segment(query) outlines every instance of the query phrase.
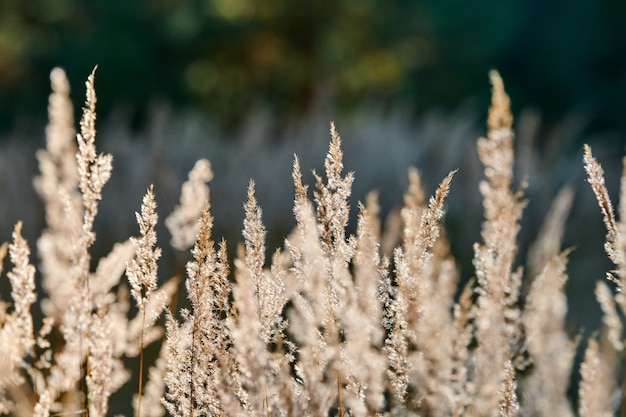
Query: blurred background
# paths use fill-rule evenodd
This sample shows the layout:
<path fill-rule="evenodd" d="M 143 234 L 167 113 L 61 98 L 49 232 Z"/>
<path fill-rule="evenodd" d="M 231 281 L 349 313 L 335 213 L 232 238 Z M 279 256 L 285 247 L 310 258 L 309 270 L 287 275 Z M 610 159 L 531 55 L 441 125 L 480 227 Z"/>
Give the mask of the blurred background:
<path fill-rule="evenodd" d="M 626 2 L 619 0 L 580 1 L 534 0 L 475 0 L 471 2 L 420 0 L 263 0 L 1 0 L 0 11 L 0 241 L 9 240 L 13 224 L 21 218 L 32 246 L 45 224 L 40 203 L 30 184 L 37 172 L 36 149 L 44 147 L 49 74 L 54 66 L 64 67 L 71 81 L 77 121 L 84 98 L 84 80 L 97 64 L 99 148 L 114 155 L 114 173 L 104 195 L 97 223 L 96 257 L 109 251 L 113 243 L 137 233 L 134 214 L 149 183 L 154 183 L 162 220 L 177 205 L 180 187 L 197 158 L 210 158 L 216 175 L 211 185 L 216 240 L 225 235 L 233 254 L 241 235 L 246 184 L 254 177 L 269 236 L 269 250 L 282 245 L 282 238 L 293 228 L 291 169 L 294 152 L 301 158 L 303 171 L 322 170 L 330 120 L 335 120 L 343 139 L 346 170 L 356 171 L 353 208 L 372 190 L 378 190 L 383 218 L 401 204 L 408 166 L 419 167 L 428 194 L 450 170 L 459 168 L 448 200 L 447 231 L 464 280 L 472 277 L 472 243 L 480 240 L 482 209 L 478 185 L 483 173 L 475 152 L 475 140 L 483 134 L 490 93 L 488 70 L 499 69 L 512 100 L 517 136 L 517 180 L 529 179 L 518 263 L 524 265 L 528 244 L 534 240 L 557 190 L 568 184 L 576 191 L 572 212 L 567 222 L 564 247 L 572 247 L 568 288 L 572 334 L 597 328 L 600 313 L 592 294 L 595 284 L 611 267 L 603 251 L 604 227 L 593 194 L 585 182 L 582 164 L 582 143 L 590 143 L 607 172 L 607 186 L 616 201 L 626 135 Z M 184 263 L 187 255 L 167 250 L 169 236 L 163 227 L 158 238 L 165 252 L 161 267 L 163 280 Z"/>
<path fill-rule="evenodd" d="M 416 115 L 434 107 L 450 109 L 474 97 L 486 101 L 485 79 L 488 69 L 497 68 L 503 75 L 516 107 L 538 106 L 546 122 L 553 123 L 574 110 L 585 114 L 589 130 L 626 128 L 622 111 L 626 104 L 626 29 L 626 3 L 616 0 L 567 2 L 554 0 L 479 0 L 470 2 L 419 0 L 338 0 L 334 1 L 242 0 L 5 0 L 0 3 L 0 130 L 5 132 L 32 120 L 44 121 L 49 70 L 61 65 L 77 87 L 96 64 L 100 66 L 98 77 L 100 117 L 106 117 L 115 106 L 124 106 L 132 112 L 134 127 L 143 125 L 150 104 L 160 99 L 178 109 L 190 108 L 202 110 L 227 127 L 233 127 L 256 106 L 262 106 L 284 121 L 297 120 L 316 103 L 325 100 L 346 112 L 372 102 L 382 106 L 400 103 Z"/>

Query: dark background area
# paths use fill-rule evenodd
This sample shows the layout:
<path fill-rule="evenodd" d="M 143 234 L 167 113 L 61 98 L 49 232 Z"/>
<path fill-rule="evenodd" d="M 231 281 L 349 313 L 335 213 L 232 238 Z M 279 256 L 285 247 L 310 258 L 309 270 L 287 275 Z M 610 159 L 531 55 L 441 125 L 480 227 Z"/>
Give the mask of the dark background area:
<path fill-rule="evenodd" d="M 541 111 L 545 127 L 574 112 L 584 115 L 588 131 L 617 130 L 623 139 L 626 125 L 623 110 L 626 106 L 626 2 L 615 0 L 569 2 L 554 0 L 480 0 L 469 2 L 442 0 L 339 0 L 335 1 L 251 0 L 3 0 L 0 4 L 0 133 L 24 127 L 34 121 L 45 123 L 45 99 L 49 90 L 48 72 L 56 65 L 66 69 L 75 91 L 84 91 L 81 84 L 96 63 L 99 67 L 97 78 L 100 117 L 106 117 L 115 105 L 131 109 L 133 126 L 142 127 L 149 104 L 159 99 L 178 109 L 202 109 L 226 128 L 234 128 L 253 106 L 262 105 L 284 121 L 296 120 L 318 100 L 327 100 L 346 113 L 365 103 L 406 105 L 416 114 L 430 108 L 454 108 L 472 96 L 479 101 L 478 109 L 485 109 L 489 92 L 484 88 L 488 69 L 497 68 L 502 74 L 517 109 L 533 105 Z"/>

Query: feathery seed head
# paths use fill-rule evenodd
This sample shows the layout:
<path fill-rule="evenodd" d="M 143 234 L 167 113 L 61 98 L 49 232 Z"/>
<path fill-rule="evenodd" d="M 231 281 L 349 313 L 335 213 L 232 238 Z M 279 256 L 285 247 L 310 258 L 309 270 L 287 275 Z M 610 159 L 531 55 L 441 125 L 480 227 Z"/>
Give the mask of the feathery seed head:
<path fill-rule="evenodd" d="M 153 185 L 150 185 L 143 199 L 141 210 L 141 214 L 135 213 L 141 236 L 138 238 L 131 238 L 135 249 L 135 257 L 127 265 L 126 273 L 131 287 L 131 293 L 136 302 L 139 309 L 143 309 L 145 304 L 155 290 L 157 285 L 157 261 L 161 255 L 161 249 L 156 246 L 157 240 L 155 228 L 158 218 L 156 211 L 156 203 L 153 192 Z"/>

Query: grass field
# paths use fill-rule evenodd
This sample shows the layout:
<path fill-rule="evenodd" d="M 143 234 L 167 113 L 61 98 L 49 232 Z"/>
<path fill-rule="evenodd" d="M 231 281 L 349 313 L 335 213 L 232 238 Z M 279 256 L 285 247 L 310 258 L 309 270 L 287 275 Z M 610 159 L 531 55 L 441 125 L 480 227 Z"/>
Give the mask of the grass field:
<path fill-rule="evenodd" d="M 621 362 L 624 352 L 623 319 L 626 303 L 621 291 L 626 281 L 626 184 L 620 190 L 620 204 L 615 212 L 604 182 L 604 172 L 587 145 L 582 151 L 584 168 L 606 229 L 605 250 L 615 270 L 596 278 L 595 296 L 602 310 L 602 328 L 591 334 L 568 328 L 566 287 L 571 250 L 562 244 L 575 194 L 567 187 L 555 198 L 536 240 L 527 251 L 526 267 L 519 266 L 520 243 L 528 184 L 515 182 L 513 121 L 509 100 L 498 72 L 489 73 L 493 90 L 486 135 L 476 143 L 483 178 L 474 188 L 454 188 L 465 167 L 448 166 L 432 196 L 427 195 L 420 172 L 410 169 L 402 207 L 383 220 L 376 192 L 351 208 L 352 186 L 358 174 L 344 170 L 343 142 L 333 123 L 322 172 L 314 173 L 308 186 L 298 156 L 292 161 L 293 226 L 278 249 L 269 248 L 255 181 L 249 180 L 243 208 L 243 243 L 234 247 L 215 237 L 210 183 L 214 175 L 212 163 L 202 158 L 192 167 L 173 210 L 163 220 L 172 240 L 158 238 L 157 186 L 151 184 L 138 195 L 115 195 L 116 200 L 136 203 L 136 236 L 115 244 L 107 255 L 94 260 L 97 238 L 94 228 L 106 185 L 113 173 L 112 155 L 96 150 L 96 96 L 93 72 L 86 82 L 87 96 L 77 134 L 64 71 L 54 69 L 45 148 L 36 152 L 40 172 L 33 182 L 45 214 L 45 227 L 36 243 L 37 260 L 30 254 L 34 247 L 23 238 L 21 221 L 15 224 L 11 242 L 0 249 L 12 293 L 0 305 L 0 412 L 16 416 L 107 415 L 124 390 L 134 392 L 133 413 L 139 416 L 243 415 L 274 416 L 596 416 L 626 415 L 626 402 L 621 399 Z M 472 248 L 473 279 L 464 280 L 449 244 L 462 227 L 476 228 L 469 219 L 448 230 L 443 227 L 448 199 L 456 194 L 482 198 L 483 216 L 479 239 Z M 179 266 L 160 273 L 161 246 L 179 254 Z M 138 152 L 119 167 L 131 174 L 144 157 Z M 350 227 L 351 212 L 356 212 L 356 227 Z M 584 352 L 581 361 L 575 361 L 578 348 Z M 179 306 L 179 294 L 188 300 Z"/>

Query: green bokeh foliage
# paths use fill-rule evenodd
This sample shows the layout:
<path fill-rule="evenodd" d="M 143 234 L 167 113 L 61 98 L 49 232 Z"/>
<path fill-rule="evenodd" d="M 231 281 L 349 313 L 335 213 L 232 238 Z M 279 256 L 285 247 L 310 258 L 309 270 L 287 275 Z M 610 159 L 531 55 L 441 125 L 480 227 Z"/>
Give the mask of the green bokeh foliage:
<path fill-rule="evenodd" d="M 626 108 L 626 36 L 626 2 L 615 0 L 568 2 L 556 0 L 478 0 L 471 2 L 447 0 L 308 0 L 3 0 L 0 4 L 0 129 L 11 127 L 19 115 L 45 117 L 42 103 L 48 90 L 48 73 L 53 66 L 64 66 L 71 80 L 83 80 L 94 65 L 98 64 L 99 114 L 105 115 L 114 103 L 124 103 L 141 112 L 154 98 L 162 98 L 177 106 L 202 107 L 229 124 L 258 103 L 271 103 L 271 108 L 281 115 L 296 115 L 308 109 L 320 93 L 344 109 L 366 102 L 403 102 L 418 110 L 438 106 L 455 106 L 485 87 L 487 70 L 496 67 L 502 72 L 515 103 L 539 106 L 549 119 L 561 117 L 565 112 L 580 108 L 602 126 L 624 128 L 620 109 Z"/>

